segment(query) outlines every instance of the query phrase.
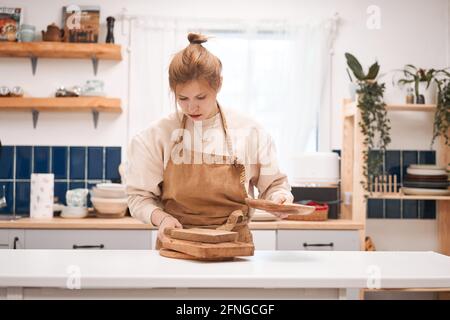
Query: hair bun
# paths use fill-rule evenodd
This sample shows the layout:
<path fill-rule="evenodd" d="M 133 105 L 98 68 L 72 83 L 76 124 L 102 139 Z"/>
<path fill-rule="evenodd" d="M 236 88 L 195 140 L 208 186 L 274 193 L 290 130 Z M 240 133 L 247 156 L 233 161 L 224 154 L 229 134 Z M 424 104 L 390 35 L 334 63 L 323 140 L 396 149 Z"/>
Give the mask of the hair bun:
<path fill-rule="evenodd" d="M 188 39 L 191 45 L 192 44 L 201 44 L 207 42 L 208 38 L 206 36 L 196 33 L 189 33 L 188 35 Z"/>

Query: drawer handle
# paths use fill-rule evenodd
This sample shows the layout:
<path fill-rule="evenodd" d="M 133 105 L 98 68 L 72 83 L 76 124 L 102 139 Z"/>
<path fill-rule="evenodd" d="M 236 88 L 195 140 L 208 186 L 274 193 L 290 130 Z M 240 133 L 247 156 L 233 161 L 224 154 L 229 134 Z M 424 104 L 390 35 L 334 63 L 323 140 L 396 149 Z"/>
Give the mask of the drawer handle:
<path fill-rule="evenodd" d="M 15 237 L 13 243 L 13 249 L 17 249 L 17 243 L 19 240 L 19 238 L 17 237 Z"/>
<path fill-rule="evenodd" d="M 97 248 L 102 249 L 104 248 L 104 245 L 103 244 L 97 245 L 75 245 L 74 243 L 73 248 L 74 249 L 93 249 Z"/>
<path fill-rule="evenodd" d="M 304 248 L 311 247 L 334 247 L 334 243 L 333 242 L 327 243 L 323 243 L 309 244 L 305 242 L 304 244 L 303 242 L 303 246 Z"/>

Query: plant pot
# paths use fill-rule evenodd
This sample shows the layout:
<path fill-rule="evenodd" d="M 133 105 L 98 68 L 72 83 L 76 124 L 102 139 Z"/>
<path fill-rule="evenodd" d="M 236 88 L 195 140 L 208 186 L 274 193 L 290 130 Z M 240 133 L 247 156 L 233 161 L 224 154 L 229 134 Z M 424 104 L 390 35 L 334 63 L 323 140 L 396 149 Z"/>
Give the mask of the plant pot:
<path fill-rule="evenodd" d="M 419 95 L 423 95 L 424 99 L 423 104 L 435 104 L 437 100 L 437 88 L 435 83 L 433 82 L 432 81 L 427 89 L 427 83 L 425 82 L 419 82 Z M 416 103 L 422 103 L 422 101 L 417 102 L 419 101 L 418 100 L 416 96 Z"/>
<path fill-rule="evenodd" d="M 351 101 L 355 101 L 356 97 L 356 95 L 357 85 L 355 83 L 351 82 L 350 84 L 349 82 L 349 92 Z"/>

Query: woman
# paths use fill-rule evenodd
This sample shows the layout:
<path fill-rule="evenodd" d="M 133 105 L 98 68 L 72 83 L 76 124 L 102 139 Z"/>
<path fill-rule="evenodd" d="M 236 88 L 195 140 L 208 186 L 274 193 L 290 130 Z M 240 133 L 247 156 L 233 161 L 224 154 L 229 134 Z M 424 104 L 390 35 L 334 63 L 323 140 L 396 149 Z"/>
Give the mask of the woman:
<path fill-rule="evenodd" d="M 146 223 L 151 223 L 159 228 L 158 239 L 163 242 L 167 239 L 163 232 L 167 228 L 183 228 L 197 227 L 230 229 L 238 232 L 240 241 L 252 243 L 252 237 L 247 225 L 252 212 L 245 203 L 245 198 L 252 197 L 254 185 L 259 191 L 259 197 L 279 203 L 291 203 L 293 199 L 286 176 L 279 171 L 276 162 L 274 146 L 270 138 L 255 121 L 230 110 L 222 108 L 216 100 L 222 84 L 221 70 L 222 66 L 220 60 L 201 45 L 208 40 L 202 35 L 191 33 L 187 36 L 190 44 L 174 56 L 169 68 L 169 84 L 181 112 L 177 112 L 156 122 L 133 138 L 129 148 L 127 181 L 128 203 L 132 216 Z M 278 216 L 284 219 L 284 214 L 273 212 Z"/>

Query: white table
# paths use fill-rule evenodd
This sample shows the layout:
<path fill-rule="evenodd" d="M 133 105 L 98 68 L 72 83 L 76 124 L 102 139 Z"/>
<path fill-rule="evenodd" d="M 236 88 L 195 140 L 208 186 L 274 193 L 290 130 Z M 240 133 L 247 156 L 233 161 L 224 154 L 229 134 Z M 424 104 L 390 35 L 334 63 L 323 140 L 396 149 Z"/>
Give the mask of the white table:
<path fill-rule="evenodd" d="M 358 298 L 353 294 L 362 288 L 450 288 L 450 257 L 432 252 L 360 252 L 348 251 L 344 252 L 322 251 L 256 251 L 254 256 L 242 258 L 231 262 L 203 262 L 172 259 L 161 257 L 157 251 L 131 250 L 0 250 L 0 297 L 9 299 L 86 298 L 214 299 L 316 299 Z"/>

